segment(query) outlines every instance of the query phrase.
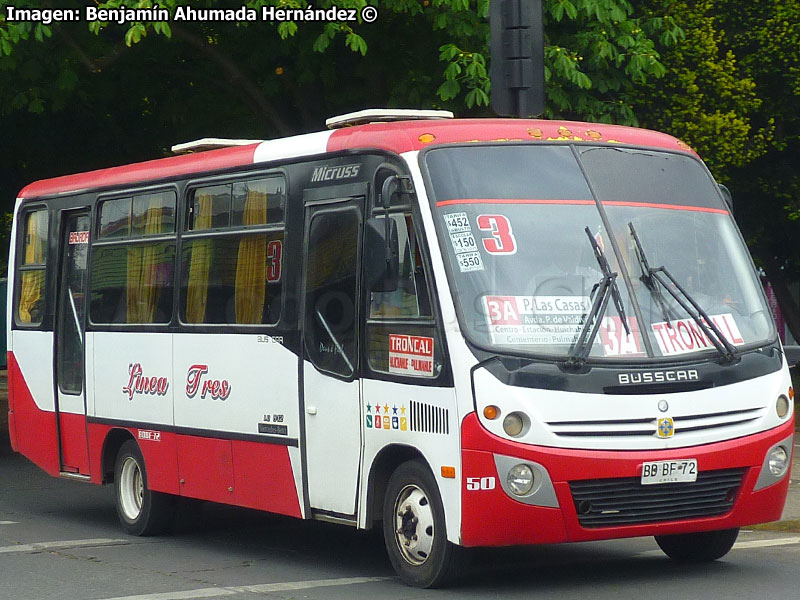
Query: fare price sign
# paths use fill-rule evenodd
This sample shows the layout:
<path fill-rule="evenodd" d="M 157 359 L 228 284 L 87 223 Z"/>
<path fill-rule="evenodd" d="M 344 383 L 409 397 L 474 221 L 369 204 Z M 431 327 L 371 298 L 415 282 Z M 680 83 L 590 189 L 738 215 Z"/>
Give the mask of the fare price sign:
<path fill-rule="evenodd" d="M 461 272 L 468 272 L 484 270 L 484 266 L 470 224 L 467 214 L 464 212 L 444 214 L 445 223 L 447 228 L 453 250 L 456 256 L 457 263 Z"/>

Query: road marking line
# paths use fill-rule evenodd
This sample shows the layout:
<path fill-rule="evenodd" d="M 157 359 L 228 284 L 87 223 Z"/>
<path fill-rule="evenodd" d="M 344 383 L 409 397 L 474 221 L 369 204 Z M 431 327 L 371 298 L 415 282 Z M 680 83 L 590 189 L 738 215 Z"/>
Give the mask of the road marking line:
<path fill-rule="evenodd" d="M 12 521 L 0 521 L 0 525 L 7 525 L 18 524 L 18 522 Z"/>
<path fill-rule="evenodd" d="M 784 538 L 778 538 L 758 540 L 742 541 L 735 543 L 732 550 L 745 549 L 750 549 L 770 547 L 790 545 L 800 544 L 800 537 L 788 537 Z M 641 556 L 646 556 L 663 555 L 664 553 L 660 550 L 651 550 L 638 553 Z"/>
<path fill-rule="evenodd" d="M 781 538 L 761 540 L 756 540 L 737 542 L 732 549 L 741 549 L 758 548 L 787 545 L 800 544 L 800 537 L 789 537 L 785 538 Z"/>
<path fill-rule="evenodd" d="M 343 578 L 290 582 L 236 586 L 225 586 L 192 590 L 147 594 L 109 598 L 104 600 L 187 600 L 201 598 L 212 598 L 247 593 L 259 594 L 309 589 L 313 588 L 351 585 L 389 580 L 389 577 L 354 577 L 352 578 Z"/>
<path fill-rule="evenodd" d="M 67 540 L 61 541 L 41 542 L 29 544 L 22 544 L 10 546 L 0 547 L 0 554 L 33 552 L 37 552 L 45 550 L 74 548 L 107 545 L 114 545 L 129 544 L 129 540 L 119 539 L 98 538 L 100 539 Z"/>

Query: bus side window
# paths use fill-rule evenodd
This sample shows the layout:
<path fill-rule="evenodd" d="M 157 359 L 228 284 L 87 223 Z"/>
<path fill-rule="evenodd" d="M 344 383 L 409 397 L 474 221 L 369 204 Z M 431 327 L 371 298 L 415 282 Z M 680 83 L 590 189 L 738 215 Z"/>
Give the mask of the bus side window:
<path fill-rule="evenodd" d="M 389 318 L 426 317 L 431 317 L 431 306 L 418 243 L 410 214 L 391 214 L 389 218 L 393 219 L 397 225 L 399 252 L 398 287 L 394 292 L 370 292 L 370 304 L 369 319 Z"/>
<path fill-rule="evenodd" d="M 418 239 L 411 214 L 407 212 L 389 214 L 397 225 L 399 254 L 398 285 L 396 290 L 389 292 L 368 291 L 369 303 L 369 313 L 367 323 L 367 351 L 369 366 L 373 371 L 405 376 L 434 378 L 442 371 L 442 346 L 437 341 L 436 327 L 433 319 L 430 294 Z M 366 248 L 364 252 L 381 252 L 382 249 Z"/>
<path fill-rule="evenodd" d="M 356 367 L 356 290 L 360 219 L 358 209 L 350 208 L 341 210 L 317 213 L 313 216 L 309 228 L 307 253 L 305 303 L 305 345 L 309 358 L 318 369 L 344 377 L 352 377 Z"/>
<path fill-rule="evenodd" d="M 174 237 L 175 225 L 176 193 L 169 191 L 145 193 L 129 197 L 102 201 L 99 208 L 99 228 L 93 251 L 90 299 L 90 321 L 95 324 L 165 324 L 170 322 L 172 314 L 173 267 L 176 248 Z M 164 239 L 164 235 L 171 235 L 171 239 Z M 147 239 L 159 235 L 160 239 Z"/>
<path fill-rule="evenodd" d="M 45 209 L 29 211 L 24 219 L 24 235 L 19 263 L 18 298 L 16 315 L 18 325 L 34 326 L 42 323 L 44 314 L 47 242 L 48 238 L 48 215 Z"/>
<path fill-rule="evenodd" d="M 286 195 L 286 183 L 283 176 L 262 177 L 226 184 L 201 187 L 194 190 L 190 199 L 187 232 L 183 234 L 180 314 L 182 322 L 189 324 L 278 324 L 281 308 L 285 233 L 283 224 Z"/>

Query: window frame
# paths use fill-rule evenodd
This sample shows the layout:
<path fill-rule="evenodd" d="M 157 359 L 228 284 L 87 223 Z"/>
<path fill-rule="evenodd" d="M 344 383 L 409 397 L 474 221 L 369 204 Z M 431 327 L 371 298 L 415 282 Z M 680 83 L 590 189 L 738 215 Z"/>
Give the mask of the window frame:
<path fill-rule="evenodd" d="M 15 272 L 13 284 L 13 311 L 12 322 L 15 328 L 27 330 L 50 330 L 49 321 L 51 322 L 51 306 L 52 300 L 49 288 L 50 279 L 48 275 L 49 267 L 49 256 L 52 252 L 50 240 L 50 229 L 53 221 L 50 207 L 45 203 L 39 202 L 24 204 L 19 208 L 16 221 L 18 225 L 14 263 L 15 263 Z M 22 289 L 22 277 L 25 272 L 43 271 L 44 275 L 44 281 L 42 286 L 41 295 L 43 299 L 43 309 L 41 321 L 34 323 L 26 323 L 19 318 L 19 306 Z M 44 247 L 44 263 L 24 264 L 25 246 L 25 240 L 27 233 L 27 220 L 30 215 L 37 212 L 44 212 L 46 216 L 47 234 Z"/>
<path fill-rule="evenodd" d="M 359 302 L 363 295 L 363 265 L 364 205 L 369 197 L 367 187 L 363 182 L 315 189 L 304 198 L 304 212 L 307 217 L 309 208 L 315 209 L 304 225 L 303 250 L 304 254 L 301 293 L 301 336 L 304 349 L 303 356 L 317 371 L 339 380 L 349 382 L 358 379 L 363 371 L 362 361 L 363 353 L 361 346 L 363 336 L 361 324 L 363 305 L 359 306 Z M 307 244 L 312 223 L 318 218 L 325 218 L 329 215 L 342 215 L 353 212 L 356 216 L 357 242 L 354 270 L 355 283 L 354 288 L 353 342 L 355 349 L 352 356 L 353 361 L 351 373 L 346 374 L 325 368 L 308 352 L 308 338 L 316 328 L 309 325 L 308 289 L 307 285 L 308 263 L 311 254 Z M 363 185 L 363 191 L 355 189 Z M 347 188 L 356 190 L 351 194 Z M 358 202 L 362 197 L 364 204 Z"/>
<path fill-rule="evenodd" d="M 178 244 L 176 252 L 175 287 L 176 291 L 174 317 L 181 328 L 188 331 L 216 331 L 222 329 L 233 331 L 249 332 L 266 329 L 273 330 L 282 327 L 286 316 L 287 293 L 286 288 L 286 249 L 291 238 L 287 222 L 291 179 L 286 168 L 282 167 L 265 170 L 262 165 L 258 170 L 231 173 L 191 180 L 186 185 L 183 191 L 183 201 L 179 208 L 181 215 L 175 215 L 178 231 Z M 283 246 L 281 262 L 281 274 L 280 311 L 276 323 L 189 323 L 184 320 L 185 306 L 185 297 L 183 293 L 183 253 L 184 241 L 204 239 L 239 237 L 247 235 L 270 234 L 278 232 L 283 232 Z M 272 224 L 246 225 L 230 225 L 230 219 L 233 209 L 233 186 L 238 182 L 281 177 L 284 187 L 283 220 Z M 200 230 L 189 230 L 190 213 L 197 190 L 207 187 L 231 185 L 231 201 L 228 208 L 229 221 L 227 226 Z"/>
<path fill-rule="evenodd" d="M 180 207 L 180 192 L 175 186 L 159 186 L 129 190 L 123 193 L 117 192 L 106 195 L 98 195 L 96 202 L 95 217 L 92 240 L 93 244 L 119 243 L 133 243 L 137 241 L 148 240 L 160 237 L 177 237 L 177 213 Z M 154 195 L 171 191 L 174 195 L 175 201 L 172 232 L 161 232 L 157 234 L 134 234 L 130 233 L 133 227 L 133 208 L 135 198 L 145 196 Z M 129 199 L 130 203 L 128 226 L 128 234 L 123 236 L 100 236 L 103 205 L 110 201 Z"/>
<path fill-rule="evenodd" d="M 363 285 L 359 300 L 364 308 L 363 312 L 361 342 L 361 363 L 360 376 L 371 379 L 413 385 L 436 387 L 453 387 L 453 380 L 448 348 L 433 270 L 428 237 L 425 231 L 418 193 L 414 192 L 408 202 L 392 205 L 387 214 L 410 214 L 414 236 L 420 252 L 420 259 L 430 304 L 430 315 L 386 318 L 370 318 L 371 292 Z M 373 368 L 369 354 L 369 331 L 372 326 L 395 326 L 402 328 L 410 326 L 430 328 L 436 344 L 441 352 L 441 369 L 437 375 L 430 377 L 393 373 Z M 409 172 L 400 168 L 397 164 L 386 162 L 376 168 L 371 187 L 371 197 L 368 201 L 366 218 L 383 217 L 386 213 L 378 198 L 380 189 L 377 183 L 385 178 L 379 176 L 379 172 L 383 169 L 394 171 L 397 175 L 410 176 Z M 404 334 L 401 328 L 397 333 Z"/>
<path fill-rule="evenodd" d="M 120 189 L 97 194 L 92 211 L 92 233 L 88 258 L 87 288 L 88 302 L 85 318 L 85 331 L 162 331 L 172 326 L 175 321 L 176 259 L 180 250 L 178 231 L 179 226 L 178 213 L 181 209 L 182 201 L 180 182 L 166 184 L 153 184 L 140 187 Z M 172 294 L 169 318 L 162 322 L 132 323 L 110 323 L 94 321 L 92 317 L 92 295 L 95 290 L 93 274 L 95 261 L 96 248 L 120 246 L 130 246 L 140 244 L 155 244 L 173 242 L 175 246 L 175 254 L 172 259 L 172 273 L 169 284 Z M 129 227 L 132 227 L 133 211 L 133 202 L 135 197 L 156 194 L 166 192 L 172 192 L 175 198 L 174 228 L 172 232 L 153 234 L 130 235 L 130 228 L 127 236 L 113 236 L 101 237 L 100 233 L 102 208 L 105 202 L 122 199 L 130 198 Z"/>

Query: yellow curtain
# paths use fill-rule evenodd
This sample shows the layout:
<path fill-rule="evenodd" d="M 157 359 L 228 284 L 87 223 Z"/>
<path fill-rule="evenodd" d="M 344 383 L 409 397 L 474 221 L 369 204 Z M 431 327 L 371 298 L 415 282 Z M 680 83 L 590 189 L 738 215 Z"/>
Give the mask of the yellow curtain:
<path fill-rule="evenodd" d="M 186 304 L 186 322 L 191 323 L 204 323 L 208 294 L 208 286 L 212 252 L 212 239 L 203 239 L 193 241 L 192 246 L 189 270 Z M 196 197 L 197 202 L 196 206 L 197 212 L 195 216 L 193 231 L 210 229 L 212 222 L 212 206 L 213 196 L 208 194 L 200 194 Z"/>
<path fill-rule="evenodd" d="M 266 280 L 266 254 L 267 240 L 264 234 L 242 236 L 239 244 L 235 285 L 235 314 L 237 323 L 261 323 L 265 302 Z M 244 208 L 243 225 L 263 224 L 267 222 L 267 193 L 250 189 L 247 194 Z"/>
<path fill-rule="evenodd" d="M 45 270 L 40 270 L 22 272 L 21 277 L 21 287 L 18 314 L 20 322 L 27 323 L 33 323 L 33 316 L 31 312 L 36 305 L 40 303 L 45 279 Z M 41 264 L 45 263 L 44 250 L 46 241 L 39 233 L 46 233 L 46 221 L 47 215 L 46 211 L 37 211 L 29 214 L 27 221 L 25 248 L 24 265 Z"/>
<path fill-rule="evenodd" d="M 155 311 L 160 290 L 157 279 L 157 271 L 159 259 L 159 243 L 150 243 L 145 245 L 129 247 L 127 258 L 128 281 L 127 288 L 127 323 L 150 323 L 154 321 Z M 145 234 L 156 234 L 161 232 L 162 226 L 162 212 L 161 195 L 157 194 L 151 196 L 146 215 Z"/>

